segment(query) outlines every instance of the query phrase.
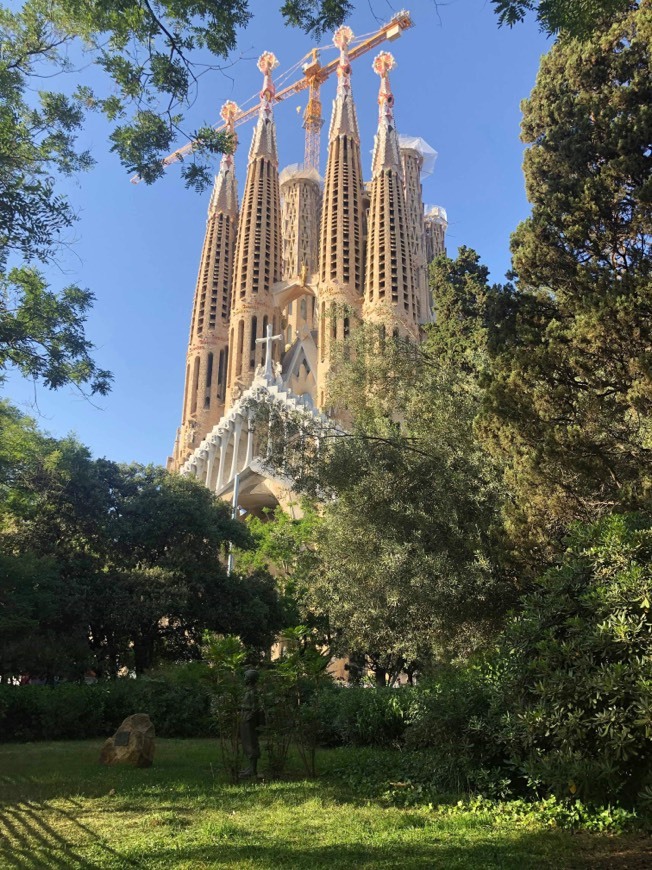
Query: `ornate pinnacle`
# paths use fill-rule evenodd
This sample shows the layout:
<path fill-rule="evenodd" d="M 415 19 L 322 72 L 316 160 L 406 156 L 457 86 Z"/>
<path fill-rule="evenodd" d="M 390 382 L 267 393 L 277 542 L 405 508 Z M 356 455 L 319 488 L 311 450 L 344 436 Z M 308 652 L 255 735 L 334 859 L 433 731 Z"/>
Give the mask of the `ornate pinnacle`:
<path fill-rule="evenodd" d="M 333 41 L 336 47 L 340 49 L 340 57 L 337 71 L 338 81 L 338 85 L 337 92 L 338 96 L 343 95 L 350 86 L 351 67 L 348 55 L 348 47 L 353 38 L 353 32 L 350 27 L 344 25 L 337 29 L 334 34 Z"/>
<path fill-rule="evenodd" d="M 396 62 L 393 56 L 390 52 L 381 52 L 374 60 L 372 65 L 373 69 L 381 78 L 378 100 L 379 106 L 379 113 L 380 119 L 386 118 L 391 119 L 393 115 L 394 98 L 389 79 L 389 72 L 396 67 Z"/>
<path fill-rule="evenodd" d="M 235 118 L 239 111 L 239 109 L 236 103 L 232 101 L 226 101 L 223 105 L 220 111 L 220 116 L 226 124 L 227 132 L 232 134 L 234 132 Z"/>
<path fill-rule="evenodd" d="M 233 160 L 233 156 L 238 144 L 238 140 L 235 131 L 235 118 L 239 112 L 239 108 L 235 102 L 231 101 L 226 101 L 223 105 L 220 111 L 220 115 L 226 126 L 226 132 L 229 134 L 233 147 L 230 153 L 224 155 L 222 161 L 229 165 Z"/>
<path fill-rule="evenodd" d="M 264 52 L 260 57 L 257 64 L 259 69 L 264 75 L 263 87 L 260 93 L 261 101 L 270 102 L 275 97 L 276 89 L 271 77 L 271 72 L 280 64 L 276 57 L 272 52 Z"/>
<path fill-rule="evenodd" d="M 350 27 L 343 25 L 336 30 L 333 37 L 333 42 L 336 47 L 340 49 L 341 52 L 345 53 L 348 46 L 352 40 L 354 35 Z"/>

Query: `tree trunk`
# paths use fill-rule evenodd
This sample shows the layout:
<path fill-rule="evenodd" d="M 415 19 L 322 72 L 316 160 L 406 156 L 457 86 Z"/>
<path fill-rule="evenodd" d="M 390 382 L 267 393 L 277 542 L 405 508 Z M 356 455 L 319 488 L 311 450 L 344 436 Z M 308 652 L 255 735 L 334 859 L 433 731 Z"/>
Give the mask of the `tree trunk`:
<path fill-rule="evenodd" d="M 142 632 L 140 637 L 134 641 L 134 663 L 137 676 L 141 676 L 152 666 L 154 642 L 152 635 L 146 632 Z"/>
<path fill-rule="evenodd" d="M 386 686 L 387 673 L 385 668 L 379 665 L 375 665 L 373 668 L 376 686 L 380 688 Z"/>

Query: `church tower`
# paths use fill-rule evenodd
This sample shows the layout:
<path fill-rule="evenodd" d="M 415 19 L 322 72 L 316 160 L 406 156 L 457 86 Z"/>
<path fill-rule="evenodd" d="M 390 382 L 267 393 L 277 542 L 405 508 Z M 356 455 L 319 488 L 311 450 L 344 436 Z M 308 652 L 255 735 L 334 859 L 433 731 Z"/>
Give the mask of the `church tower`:
<path fill-rule="evenodd" d="M 383 52 L 374 59 L 373 69 L 380 77 L 378 130 L 376 135 L 372 163 L 372 175 L 368 224 L 368 242 L 366 272 L 366 292 L 363 313 L 364 321 L 380 324 L 388 334 L 416 339 L 418 331 L 408 226 L 400 151 L 393 111 L 394 100 L 389 81 L 389 73 L 395 66 L 394 57 L 388 52 Z"/>
<path fill-rule="evenodd" d="M 271 291 L 272 285 L 281 279 L 281 224 L 278 161 L 273 106 L 275 90 L 271 75 L 278 63 L 272 52 L 264 52 L 257 63 L 264 76 L 258 117 L 251 144 L 237 239 L 233 285 L 229 347 L 230 347 L 226 405 L 227 410 L 252 382 L 257 364 L 263 363 L 264 346 L 255 342 L 265 335 L 268 323 L 276 333 L 280 325 L 280 312 L 275 308 Z"/>
<path fill-rule="evenodd" d="M 340 50 L 337 88 L 330 125 L 327 163 L 323 199 L 319 264 L 318 307 L 319 385 L 318 404 L 322 409 L 327 403 L 326 380 L 334 343 L 345 339 L 353 325 L 352 318 L 360 317 L 364 277 L 364 223 L 363 186 L 358 125 L 351 87 L 351 68 L 348 55 L 348 47 L 353 37 L 351 29 L 344 25 L 335 32 L 334 43 Z"/>
<path fill-rule="evenodd" d="M 177 468 L 219 421 L 224 413 L 228 359 L 228 338 L 234 253 L 238 221 L 238 197 L 233 153 L 223 154 L 219 172 L 216 177 L 209 206 L 206 230 L 195 292 L 188 349 L 182 419 L 175 444 L 172 466 Z M 239 110 L 235 103 L 227 101 L 220 112 L 235 147 L 234 119 Z"/>
<path fill-rule="evenodd" d="M 282 277 L 287 283 L 298 280 L 304 285 L 314 285 L 317 279 L 319 251 L 319 229 L 321 206 L 321 179 L 316 169 L 298 164 L 284 168 L 280 175 L 281 208 L 283 241 L 282 256 Z M 285 314 L 285 343 L 289 345 L 305 330 L 312 331 L 314 327 L 315 301 L 313 294 L 306 293 L 288 304 Z"/>
<path fill-rule="evenodd" d="M 422 194 L 421 175 L 424 159 L 418 148 L 411 144 L 407 146 L 400 142 L 400 149 L 403 177 L 412 273 L 413 293 L 413 308 L 417 324 L 423 324 L 431 321 L 431 309 L 425 246 L 424 208 Z"/>
<path fill-rule="evenodd" d="M 424 218 L 425 232 L 426 260 L 428 264 L 434 260 L 438 255 L 446 253 L 445 238 L 446 231 L 448 224 L 446 210 L 439 206 L 431 206 L 426 209 Z"/>
<path fill-rule="evenodd" d="M 257 61 L 263 80 L 259 103 L 242 112 L 231 102 L 221 110 L 226 129 L 235 140 L 235 125 L 250 118 L 256 122 L 249 151 L 243 195 L 239 209 L 233 155 L 223 155 L 212 195 L 192 314 L 181 425 L 168 468 L 194 477 L 222 498 L 256 513 L 291 499 L 287 479 L 270 467 L 270 439 L 293 437 L 294 425 L 346 430 L 351 421 L 351 408 L 335 407 L 328 385 L 341 348 L 353 352 L 349 337 L 363 324 L 370 323 L 379 334 L 376 350 L 383 348 L 383 336 L 405 338 L 417 343 L 431 317 L 426 265 L 445 248 L 446 212 L 440 208 L 423 209 L 421 182 L 432 170 L 437 154 L 420 136 L 398 137 L 394 119 L 394 99 L 388 78 L 395 60 L 387 51 L 377 55 L 372 68 L 380 77 L 378 123 L 373 152 L 371 180 L 363 183 L 358 122 L 351 86 L 351 62 L 384 41 L 395 39 L 412 24 L 408 13 L 401 12 L 375 33 L 354 42 L 350 27 L 339 27 L 333 41 L 340 55 L 322 66 L 317 49 L 302 67 L 303 77 L 277 91 L 271 76 L 278 63 L 272 52 L 264 52 Z M 304 164 L 291 164 L 280 173 L 273 105 L 291 95 L 306 90 L 310 96 L 305 114 Z M 338 77 L 330 122 L 324 180 L 319 176 L 320 88 L 332 74 Z M 280 429 L 259 427 L 255 409 L 267 407 L 279 415 Z"/>

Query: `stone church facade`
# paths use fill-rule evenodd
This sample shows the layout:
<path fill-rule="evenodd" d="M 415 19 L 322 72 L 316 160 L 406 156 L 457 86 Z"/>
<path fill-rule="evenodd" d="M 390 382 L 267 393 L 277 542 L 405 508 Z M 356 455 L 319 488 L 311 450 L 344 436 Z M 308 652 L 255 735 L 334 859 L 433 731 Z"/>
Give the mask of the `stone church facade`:
<path fill-rule="evenodd" d="M 250 512 L 286 501 L 289 483 L 273 476 L 258 451 L 251 410 L 256 402 L 273 402 L 280 410 L 328 423 L 328 374 L 335 352 L 360 322 L 376 324 L 383 334 L 419 342 L 423 326 L 432 319 L 427 279 L 428 262 L 445 250 L 446 213 L 441 207 L 424 208 L 421 183 L 424 164 L 436 154 L 422 139 L 398 136 L 389 74 L 395 64 L 392 55 L 383 50 L 372 63 L 380 79 L 378 125 L 373 152 L 371 181 L 363 182 L 361 148 L 348 52 L 353 33 L 342 26 L 333 40 L 340 51 L 336 91 L 328 135 L 328 152 L 324 180 L 315 169 L 293 164 L 280 172 L 273 109 L 275 90 L 272 74 L 277 62 L 269 51 L 260 56 L 259 67 L 264 77 L 258 114 L 249 152 L 244 193 L 239 202 L 233 154 L 224 154 L 212 193 L 192 313 L 181 424 L 167 468 L 196 477 L 223 498 L 235 500 Z M 238 107 L 228 102 L 221 114 L 231 132 Z"/>

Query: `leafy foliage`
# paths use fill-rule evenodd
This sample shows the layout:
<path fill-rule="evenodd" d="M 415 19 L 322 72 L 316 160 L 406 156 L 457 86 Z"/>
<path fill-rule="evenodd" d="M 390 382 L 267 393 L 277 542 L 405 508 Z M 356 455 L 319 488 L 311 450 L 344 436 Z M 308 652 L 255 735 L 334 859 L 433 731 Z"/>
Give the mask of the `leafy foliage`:
<path fill-rule="evenodd" d="M 512 239 L 513 265 L 519 282 L 493 355 L 482 434 L 508 463 L 508 485 L 515 495 L 515 510 L 510 511 L 510 532 L 524 560 L 533 552 L 541 564 L 560 540 L 569 521 L 593 519 L 615 506 L 637 509 L 647 506 L 650 492 L 650 418 L 652 395 L 650 372 L 650 312 L 652 212 L 650 185 L 652 131 L 650 57 L 652 38 L 652 8 L 648 2 L 587 42 L 568 41 L 555 45 L 543 61 L 532 96 L 524 104 L 523 139 L 530 145 L 524 161 L 528 197 L 533 205 L 532 214 L 518 229 Z"/>
<path fill-rule="evenodd" d="M 509 626 L 500 643 L 497 706 L 507 714 L 501 739 L 511 760 L 524 773 L 532 786 L 551 790 L 559 796 L 577 795 L 585 800 L 632 802 L 650 781 L 652 766 L 650 747 L 652 700 L 652 621 L 650 617 L 652 537 L 652 522 L 637 515 L 612 516 L 594 525 L 575 529 L 568 541 L 568 549 L 560 565 L 546 572 L 523 602 L 522 612 Z"/>
<path fill-rule="evenodd" d="M 612 21 L 614 16 L 624 12 L 636 5 L 632 0 L 584 0 L 580 3 L 573 0 L 491 0 L 501 25 L 513 26 L 523 21 L 530 12 L 534 12 L 541 29 L 551 35 L 557 33 L 578 37 L 586 37 L 599 29 L 609 25 Z"/>
<path fill-rule="evenodd" d="M 63 682 L 53 687 L 36 685 L 16 686 L 0 685 L 0 729 L 4 741 L 25 741 L 87 739 L 111 735 L 125 718 L 136 710 L 146 712 L 155 724 L 157 737 L 185 737 L 212 736 L 214 729 L 211 714 L 211 697 L 208 689 L 196 682 L 189 686 L 162 679 L 121 679 L 90 685 Z"/>
<path fill-rule="evenodd" d="M 76 385 L 82 390 L 88 385 L 92 394 L 105 395 L 110 389 L 112 378 L 111 373 L 98 367 L 90 355 L 93 347 L 84 334 L 86 314 L 93 300 L 93 294 L 74 285 L 68 286 L 59 295 L 49 289 L 40 273 L 33 268 L 12 269 L 5 277 L 0 273 L 0 383 L 4 371 L 10 367 L 16 368 L 24 375 L 40 381 L 51 390 L 70 384 Z"/>
<path fill-rule="evenodd" d="M 86 450 L 70 438 L 60 441 L 40 434 L 31 422 L 5 404 L 0 417 L 4 436 L 0 456 L 0 537 L 6 557 L 0 572 L 0 594 L 7 620 L 17 625 L 13 633 L 4 636 L 0 674 L 30 672 L 52 679 L 56 676 L 80 677 L 88 667 L 112 676 L 122 667 L 135 668 L 140 675 L 159 659 L 181 660 L 198 656 L 203 630 L 238 631 L 246 642 L 260 649 L 269 644 L 283 617 L 273 579 L 260 571 L 247 578 L 226 575 L 223 556 L 230 540 L 245 548 L 250 540 L 245 526 L 231 520 L 228 507 L 198 483 L 154 467 L 121 466 L 106 460 L 92 460 Z"/>
<path fill-rule="evenodd" d="M 349 0 L 286 0 L 280 9 L 288 24 L 302 28 L 306 32 L 318 38 L 341 25 L 353 10 L 354 6 Z"/>
<path fill-rule="evenodd" d="M 326 445 L 317 463 L 320 492 L 329 496 L 316 537 L 317 566 L 308 591 L 313 611 L 327 614 L 334 651 L 365 654 L 383 682 L 385 671 L 393 681 L 402 668 L 422 670 L 436 655 L 450 655 L 481 643 L 513 596 L 509 579 L 492 571 L 489 555 L 495 545 L 494 526 L 499 517 L 502 495 L 499 470 L 474 437 L 473 424 L 482 395 L 478 374 L 483 365 L 482 337 L 465 338 L 467 366 L 463 367 L 442 328 L 435 324 L 421 348 L 388 341 L 382 354 L 377 353 L 378 334 L 361 326 L 355 331 L 351 353 L 346 350 L 338 361 L 331 382 L 333 401 L 349 422 L 349 435 L 321 439 Z"/>

